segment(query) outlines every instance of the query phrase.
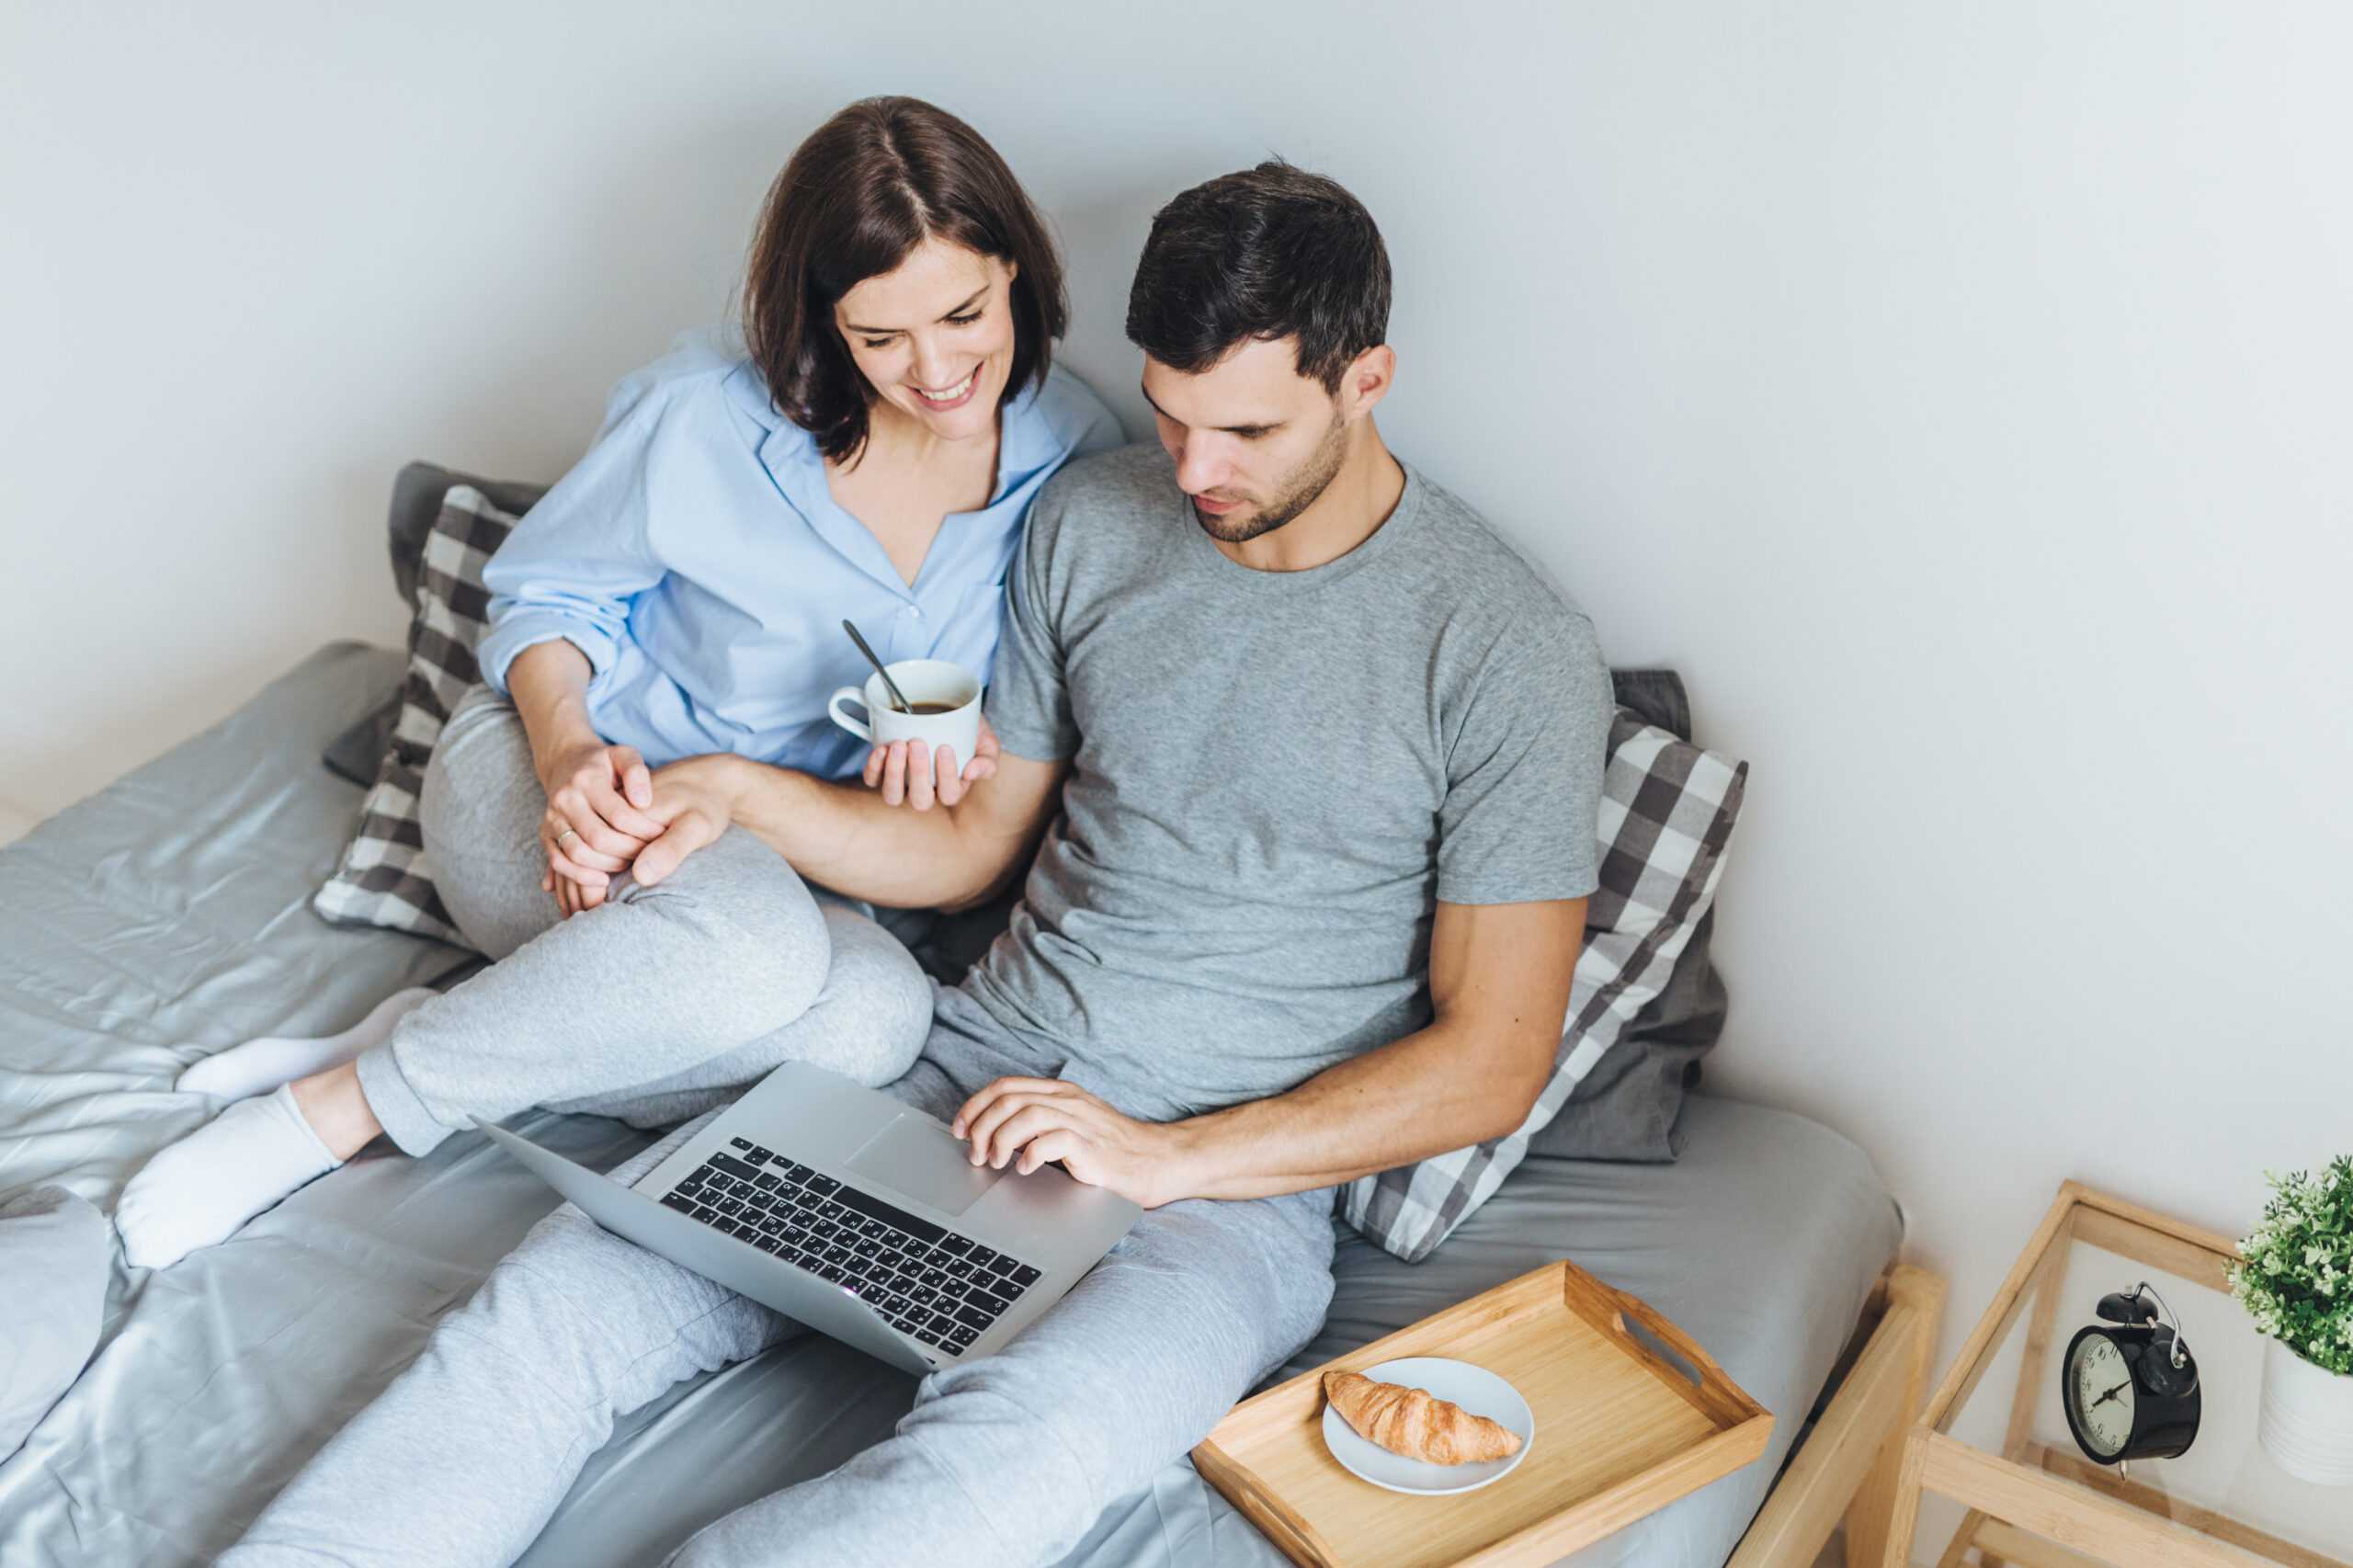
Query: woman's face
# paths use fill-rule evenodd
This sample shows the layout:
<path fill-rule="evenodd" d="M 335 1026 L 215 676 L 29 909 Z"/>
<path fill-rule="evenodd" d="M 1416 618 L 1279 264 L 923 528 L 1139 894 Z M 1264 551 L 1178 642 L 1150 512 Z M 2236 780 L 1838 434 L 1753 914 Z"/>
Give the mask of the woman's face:
<path fill-rule="evenodd" d="M 845 294 L 835 306 L 835 322 L 855 363 L 882 400 L 907 413 L 940 439 L 962 439 L 991 433 L 1014 357 L 1017 335 L 1008 301 L 1013 265 L 937 238 L 926 240 L 892 272 L 862 280 Z"/>

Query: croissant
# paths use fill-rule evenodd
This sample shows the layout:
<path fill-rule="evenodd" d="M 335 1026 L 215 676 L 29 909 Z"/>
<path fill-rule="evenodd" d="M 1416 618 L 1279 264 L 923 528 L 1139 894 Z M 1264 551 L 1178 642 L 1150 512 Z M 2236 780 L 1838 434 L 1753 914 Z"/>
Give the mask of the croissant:
<path fill-rule="evenodd" d="M 1522 1437 L 1493 1420 L 1472 1414 L 1421 1389 L 1374 1381 L 1354 1372 L 1326 1372 L 1321 1380 L 1328 1403 L 1358 1435 L 1399 1456 L 1436 1464 L 1449 1465 L 1508 1458 L 1520 1450 Z"/>

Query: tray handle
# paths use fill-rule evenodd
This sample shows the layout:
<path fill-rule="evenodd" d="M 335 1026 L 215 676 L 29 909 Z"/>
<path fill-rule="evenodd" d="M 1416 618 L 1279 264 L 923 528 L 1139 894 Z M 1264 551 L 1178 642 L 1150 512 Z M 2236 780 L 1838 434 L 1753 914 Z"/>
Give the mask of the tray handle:
<path fill-rule="evenodd" d="M 1255 1473 L 1209 1439 L 1197 1446 L 1192 1455 L 1197 1470 L 1300 1568 L 1347 1568 L 1321 1534 L 1259 1483 Z"/>
<path fill-rule="evenodd" d="M 1691 1337 L 1643 1300 L 1623 1290 L 1603 1284 L 1619 1314 L 1612 1325 L 1631 1348 L 1707 1414 L 1734 1423 L 1755 1413 L 1714 1358 Z M 1632 1317 L 1645 1331 L 1679 1355 L 1699 1377 L 1698 1386 L 1684 1373 L 1625 1327 L 1626 1317 Z"/>

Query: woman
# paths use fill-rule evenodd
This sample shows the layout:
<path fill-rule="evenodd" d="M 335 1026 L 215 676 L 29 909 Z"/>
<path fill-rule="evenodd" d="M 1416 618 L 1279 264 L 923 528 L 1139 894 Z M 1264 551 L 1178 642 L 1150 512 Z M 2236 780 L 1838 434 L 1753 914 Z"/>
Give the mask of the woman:
<path fill-rule="evenodd" d="M 847 108 L 800 146 L 767 195 L 746 279 L 744 356 L 694 344 L 620 383 L 589 455 L 530 512 L 486 569 L 492 627 L 477 654 L 485 680 L 452 713 L 426 774 L 419 812 L 442 900 L 470 940 L 498 962 L 445 995 L 405 995 L 332 1041 L 256 1041 L 194 1067 L 181 1086 L 238 1099 L 221 1117 L 154 1157 L 127 1187 L 116 1214 L 131 1263 L 158 1268 L 216 1241 L 382 1133 L 419 1155 L 476 1115 L 494 1119 L 539 1103 L 662 1124 L 693 1114 L 792 1057 L 880 1085 L 905 1071 L 927 1032 L 930 987 L 910 955 L 863 912 L 816 897 L 770 848 L 736 828 L 649 887 L 626 873 L 667 822 L 650 768 L 722 750 L 835 778 L 864 770 L 892 799 L 952 801 L 992 765 L 977 758 L 868 757 L 826 718 L 829 693 L 866 673 L 838 622 L 854 619 L 886 660 L 944 657 L 987 676 L 998 633 L 1005 576 L 1029 502 L 1061 463 L 1121 439 L 1102 403 L 1050 359 L 1068 316 L 1058 259 L 1035 209 L 995 152 L 955 117 L 911 98 L 878 98 Z"/>

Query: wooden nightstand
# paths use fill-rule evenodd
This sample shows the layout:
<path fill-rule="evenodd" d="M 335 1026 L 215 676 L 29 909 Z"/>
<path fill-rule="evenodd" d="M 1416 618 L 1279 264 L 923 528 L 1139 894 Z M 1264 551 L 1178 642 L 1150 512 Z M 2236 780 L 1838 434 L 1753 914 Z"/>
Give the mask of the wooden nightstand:
<path fill-rule="evenodd" d="M 1891 1526 L 1908 1424 L 1919 1409 L 1940 1324 L 1947 1281 L 1913 1266 L 1897 1264 L 1876 1282 L 1841 1358 L 1830 1376 L 1828 1396 L 1728 1563 L 1726 1568 L 1812 1568 L 1834 1531 L 1845 1521 L 1847 1562 L 1877 1565 Z"/>
<path fill-rule="evenodd" d="M 2255 1437 L 2263 1340 L 2229 1292 L 2224 1268 L 2239 1256 L 2232 1241 L 2067 1182 L 1906 1439 L 1883 1556 L 1871 1568 L 1907 1568 L 1923 1492 L 1956 1500 L 1970 1509 L 1938 1565 L 2016 1563 L 2025 1568 L 2251 1568 L 2250 1558 L 2291 1568 L 2353 1568 L 2353 1490 L 2324 1488 L 2294 1480 L 2272 1465 Z M 2093 1301 L 2147 1279 L 2178 1310 L 2181 1335 L 2200 1365 L 2203 1413 L 2197 1439 L 2180 1457 L 2103 1468 L 2081 1455 L 2060 1411 L 2053 1339 L 2094 1321 Z"/>

